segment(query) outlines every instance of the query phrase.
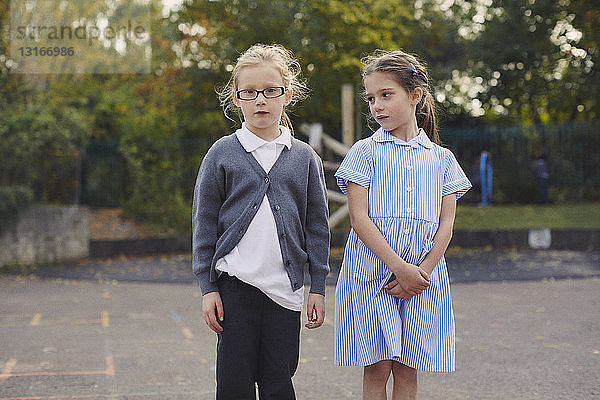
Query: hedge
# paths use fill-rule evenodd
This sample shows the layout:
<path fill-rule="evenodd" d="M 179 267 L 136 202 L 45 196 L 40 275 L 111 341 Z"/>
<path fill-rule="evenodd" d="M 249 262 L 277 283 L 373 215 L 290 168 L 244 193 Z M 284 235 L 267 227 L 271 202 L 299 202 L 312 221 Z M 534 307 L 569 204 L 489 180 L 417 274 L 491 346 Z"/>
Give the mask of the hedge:
<path fill-rule="evenodd" d="M 27 207 L 32 202 L 33 196 L 32 190 L 24 186 L 0 186 L 0 231 L 1 231 L 15 221 L 19 211 Z"/>

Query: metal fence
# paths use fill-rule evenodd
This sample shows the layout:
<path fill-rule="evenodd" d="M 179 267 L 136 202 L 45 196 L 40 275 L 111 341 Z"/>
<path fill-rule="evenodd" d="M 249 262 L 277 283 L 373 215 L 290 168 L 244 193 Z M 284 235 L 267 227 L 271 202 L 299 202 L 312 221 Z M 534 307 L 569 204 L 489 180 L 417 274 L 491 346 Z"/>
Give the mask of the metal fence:
<path fill-rule="evenodd" d="M 110 142 L 106 143 L 96 143 L 89 145 L 86 149 L 85 156 L 82 163 L 83 168 L 82 173 L 81 198 L 81 202 L 90 206 L 109 207 L 116 207 L 120 205 L 121 198 L 127 182 L 127 169 L 126 162 L 119 151 L 119 142 Z"/>
<path fill-rule="evenodd" d="M 524 127 L 506 126 L 444 127 L 439 131 L 443 144 L 454 152 L 462 167 L 475 185 L 464 200 L 478 202 L 480 198 L 476 187 L 480 153 L 485 150 L 491 153 L 494 170 L 493 196 L 496 203 L 532 203 L 537 201 L 534 168 L 537 158 L 544 154 L 549 168 L 551 200 L 555 202 L 580 201 L 600 201 L 600 121 L 576 123 Z M 32 187 L 36 201 L 66 203 L 76 202 L 101 207 L 118 207 L 126 196 L 130 178 L 126 161 L 120 151 L 120 144 L 116 142 L 90 144 L 84 151 L 66 154 L 52 154 L 22 167 L 17 182 L 4 182 L 3 184 L 23 184 Z M 183 192 L 191 194 L 198 165 L 198 161 L 210 145 L 204 138 L 181 143 L 181 158 L 185 167 L 177 180 Z"/>
<path fill-rule="evenodd" d="M 454 152 L 469 177 L 474 178 L 478 177 L 479 157 L 482 151 L 487 150 L 492 156 L 494 172 L 494 192 L 496 201 L 503 203 L 529 203 L 537 201 L 534 167 L 537 160 L 543 155 L 548 166 L 551 200 L 555 202 L 576 201 L 600 201 L 600 121 L 590 121 L 556 125 L 545 125 L 526 127 L 507 126 L 447 127 L 442 128 L 440 134 L 443 143 Z M 470 193 L 469 199 L 476 202 L 479 194 L 476 189 Z"/>

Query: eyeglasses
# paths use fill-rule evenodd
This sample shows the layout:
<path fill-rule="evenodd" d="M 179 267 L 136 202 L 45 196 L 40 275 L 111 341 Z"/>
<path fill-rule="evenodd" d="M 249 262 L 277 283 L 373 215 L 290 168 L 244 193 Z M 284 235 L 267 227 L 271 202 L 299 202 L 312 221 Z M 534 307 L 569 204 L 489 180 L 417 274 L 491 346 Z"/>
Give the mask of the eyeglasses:
<path fill-rule="evenodd" d="M 285 87 L 269 87 L 262 90 L 248 89 L 240 90 L 236 91 L 236 95 L 238 99 L 243 100 L 253 100 L 257 99 L 259 94 L 262 93 L 264 97 L 268 99 L 275 98 L 282 96 L 285 92 Z"/>

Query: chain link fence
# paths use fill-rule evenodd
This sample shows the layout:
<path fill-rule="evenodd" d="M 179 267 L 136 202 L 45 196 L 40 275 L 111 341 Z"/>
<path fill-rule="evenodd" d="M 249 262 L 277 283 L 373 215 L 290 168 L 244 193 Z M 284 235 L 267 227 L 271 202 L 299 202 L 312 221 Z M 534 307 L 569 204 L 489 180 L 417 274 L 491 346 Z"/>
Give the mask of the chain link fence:
<path fill-rule="evenodd" d="M 534 167 L 539 157 L 543 155 L 548 165 L 550 197 L 553 202 L 600 201 L 600 120 L 556 125 L 549 125 L 525 127 L 501 126 L 442 127 L 440 135 L 444 145 L 452 150 L 475 187 L 463 200 L 474 202 L 480 201 L 480 195 L 477 189 L 479 157 L 484 150 L 491 154 L 494 169 L 493 200 L 498 203 L 533 203 L 537 201 Z M 121 152 L 119 142 L 93 143 L 81 151 L 55 152 L 33 160 L 14 171 L 2 171 L 0 166 L 1 186 L 23 185 L 32 188 L 34 201 L 66 204 L 79 203 L 97 207 L 119 207 L 125 199 L 132 183 L 127 162 Z M 191 197 L 199 162 L 211 143 L 203 139 L 181 141 L 179 147 L 183 170 L 178 172 L 177 185 Z"/>
<path fill-rule="evenodd" d="M 555 202 L 600 201 L 600 121 L 590 121 L 556 125 L 544 125 L 527 127 L 503 126 L 483 126 L 463 128 L 453 127 L 443 127 L 440 133 L 443 143 L 454 152 L 466 173 L 472 180 L 476 190 L 472 190 L 465 199 L 475 202 L 481 199 L 477 187 L 479 176 L 479 158 L 482 151 L 490 152 L 492 158 L 494 175 L 493 192 L 495 201 L 499 203 L 533 203 L 537 201 L 536 183 L 534 170 L 537 160 L 544 158 L 548 169 L 549 179 L 550 199 Z"/>

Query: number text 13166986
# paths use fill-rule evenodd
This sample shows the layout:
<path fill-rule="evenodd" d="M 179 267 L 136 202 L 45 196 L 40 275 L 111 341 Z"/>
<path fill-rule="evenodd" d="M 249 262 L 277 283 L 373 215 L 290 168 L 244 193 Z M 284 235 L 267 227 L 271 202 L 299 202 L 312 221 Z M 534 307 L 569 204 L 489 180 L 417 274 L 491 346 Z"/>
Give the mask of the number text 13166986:
<path fill-rule="evenodd" d="M 19 47 L 18 50 L 22 57 L 34 57 L 43 56 L 53 57 L 60 56 L 74 56 L 75 52 L 73 47 L 60 47 L 57 46 L 53 47 Z"/>

